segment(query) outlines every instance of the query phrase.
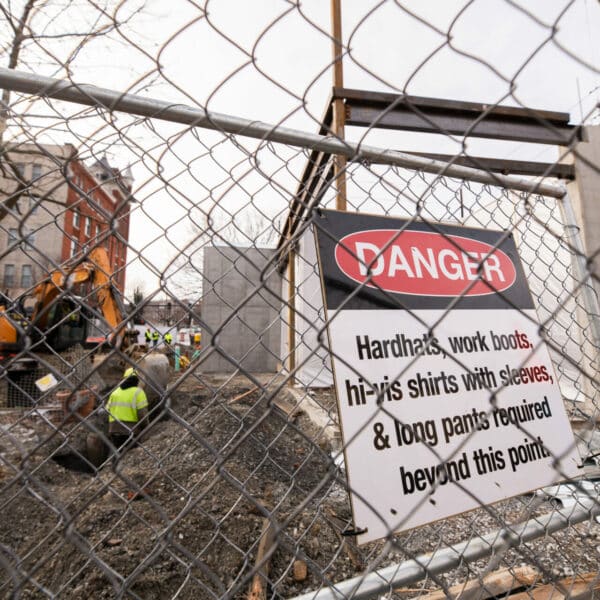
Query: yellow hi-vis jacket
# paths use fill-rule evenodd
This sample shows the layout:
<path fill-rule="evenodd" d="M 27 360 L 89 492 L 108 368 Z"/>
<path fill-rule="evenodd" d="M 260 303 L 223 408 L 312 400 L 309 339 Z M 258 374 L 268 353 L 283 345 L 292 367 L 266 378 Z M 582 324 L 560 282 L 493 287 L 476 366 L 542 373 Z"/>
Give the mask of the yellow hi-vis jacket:
<path fill-rule="evenodd" d="M 109 423 L 116 421 L 134 423 L 138 423 L 138 410 L 147 409 L 148 405 L 146 394 L 141 388 L 134 386 L 126 389 L 118 388 L 112 392 L 106 405 L 106 409 L 109 414 Z"/>

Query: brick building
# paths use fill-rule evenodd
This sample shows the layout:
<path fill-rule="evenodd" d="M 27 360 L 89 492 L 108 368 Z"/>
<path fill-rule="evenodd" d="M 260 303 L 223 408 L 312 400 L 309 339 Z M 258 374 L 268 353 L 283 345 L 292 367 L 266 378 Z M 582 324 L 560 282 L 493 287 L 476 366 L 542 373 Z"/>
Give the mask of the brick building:
<path fill-rule="evenodd" d="M 0 215 L 0 289 L 11 298 L 30 292 L 36 283 L 67 260 L 96 245 L 103 245 L 108 251 L 115 273 L 115 284 L 124 292 L 125 286 L 126 251 L 129 232 L 129 213 L 132 179 L 129 172 L 123 173 L 111 167 L 105 158 L 86 165 L 71 144 L 57 145 L 24 144 L 12 146 L 0 158 L 0 200 L 4 207 Z"/>
<path fill-rule="evenodd" d="M 95 246 L 104 246 L 108 252 L 110 263 L 113 267 L 115 285 L 124 293 L 125 287 L 125 275 L 129 230 L 131 190 L 132 179 L 129 173 L 123 174 L 109 165 L 105 157 L 88 167 L 80 160 L 74 159 L 70 162 L 69 169 L 72 185 L 68 185 L 67 200 L 67 210 L 65 215 L 61 257 L 63 262 Z"/>

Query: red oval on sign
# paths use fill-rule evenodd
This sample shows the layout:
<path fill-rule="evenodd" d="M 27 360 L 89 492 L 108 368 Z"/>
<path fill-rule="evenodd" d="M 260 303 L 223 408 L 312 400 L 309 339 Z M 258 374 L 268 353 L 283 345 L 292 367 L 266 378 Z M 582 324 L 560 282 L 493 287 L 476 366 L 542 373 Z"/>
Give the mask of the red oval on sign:
<path fill-rule="evenodd" d="M 478 296 L 491 294 L 508 289 L 516 280 L 516 270 L 508 255 L 484 242 L 460 236 L 410 230 L 366 230 L 346 235 L 335 247 L 335 257 L 338 267 L 350 278 L 359 283 L 366 282 L 367 286 L 395 293 L 432 296 Z"/>

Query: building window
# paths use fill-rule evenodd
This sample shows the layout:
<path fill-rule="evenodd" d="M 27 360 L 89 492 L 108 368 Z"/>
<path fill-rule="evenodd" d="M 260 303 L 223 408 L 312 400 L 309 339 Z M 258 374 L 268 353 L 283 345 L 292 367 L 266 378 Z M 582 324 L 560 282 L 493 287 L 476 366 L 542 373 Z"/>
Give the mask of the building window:
<path fill-rule="evenodd" d="M 9 228 L 8 233 L 8 247 L 12 246 L 17 243 L 27 242 L 29 244 L 33 246 L 35 242 L 35 233 L 25 231 L 24 235 L 22 238 L 17 228 Z"/>
<path fill-rule="evenodd" d="M 88 215 L 85 219 L 85 235 L 89 237 L 91 236 L 91 219 Z"/>
<path fill-rule="evenodd" d="M 24 163 L 16 162 L 18 163 L 14 163 L 14 165 L 17 171 L 21 177 L 24 177 L 25 171 L 25 165 Z"/>
<path fill-rule="evenodd" d="M 77 251 L 77 241 L 73 239 L 71 240 L 70 255 L 71 257 L 75 256 L 75 255 Z"/>
<path fill-rule="evenodd" d="M 6 264 L 4 270 L 4 288 L 10 288 L 14 287 L 15 283 L 15 264 Z"/>
<path fill-rule="evenodd" d="M 23 264 L 21 271 L 21 287 L 26 288 L 30 288 L 33 284 L 33 274 L 31 265 Z"/>
<path fill-rule="evenodd" d="M 74 209 L 73 212 L 73 228 L 79 228 L 80 224 L 80 214 L 78 209 Z"/>
<path fill-rule="evenodd" d="M 42 175 L 42 165 L 35 162 L 32 166 L 32 180 L 34 180 L 39 179 Z"/>
<path fill-rule="evenodd" d="M 38 211 L 39 203 L 40 199 L 36 199 L 35 197 L 31 196 L 29 196 L 29 208 L 30 214 L 34 214 Z"/>
<path fill-rule="evenodd" d="M 18 236 L 18 232 L 17 228 L 9 228 L 8 233 L 8 245 L 9 247 L 13 245 L 17 242 Z"/>
<path fill-rule="evenodd" d="M 27 193 L 18 201 L 17 207 L 17 211 L 20 215 L 31 214 L 36 214 L 41 199 L 33 196 Z"/>

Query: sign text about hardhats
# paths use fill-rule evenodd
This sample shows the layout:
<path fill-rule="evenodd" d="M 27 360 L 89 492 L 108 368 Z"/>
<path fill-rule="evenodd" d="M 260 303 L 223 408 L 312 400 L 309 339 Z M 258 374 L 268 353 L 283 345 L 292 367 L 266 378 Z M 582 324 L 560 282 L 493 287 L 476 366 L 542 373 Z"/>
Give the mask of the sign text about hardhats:
<path fill-rule="evenodd" d="M 345 401 L 347 408 L 367 406 L 383 406 L 406 399 L 429 398 L 485 390 L 493 391 L 499 387 L 522 386 L 524 396 L 520 402 L 504 407 L 490 406 L 485 409 L 478 407 L 453 415 L 407 422 L 394 418 L 392 428 L 387 428 L 383 421 L 377 420 L 372 425 L 373 448 L 379 453 L 420 444 L 435 448 L 478 431 L 491 431 L 513 426 L 521 426 L 552 417 L 552 410 L 547 396 L 536 394 L 535 384 L 554 381 L 551 369 L 545 363 L 521 366 L 523 351 L 531 351 L 533 346 L 527 334 L 517 329 L 507 333 L 490 329 L 484 333 L 479 330 L 468 336 L 446 336 L 442 344 L 436 336 L 425 334 L 419 337 L 410 337 L 401 332 L 382 339 L 363 334 L 355 335 L 355 350 L 358 361 L 374 361 L 395 358 L 423 357 L 424 369 L 404 378 L 385 374 L 380 381 L 367 382 L 363 377 L 345 378 L 344 383 Z M 460 453 L 452 459 L 441 462 L 432 455 L 431 464 L 412 470 L 399 465 L 399 473 L 403 494 L 411 494 L 451 482 L 508 469 L 515 473 L 521 465 L 546 458 L 550 455 L 541 436 L 529 437 L 524 433 L 521 442 L 504 447 L 489 444 Z M 452 356 L 475 353 L 483 355 L 481 364 L 459 373 L 452 372 L 442 369 L 435 370 L 428 364 L 433 357 L 436 365 Z M 512 351 L 516 351 L 517 357 L 513 364 L 508 357 L 498 369 L 491 368 L 484 358 L 487 353 L 502 354 L 509 357 Z M 503 439 L 496 435 L 489 439 Z"/>

